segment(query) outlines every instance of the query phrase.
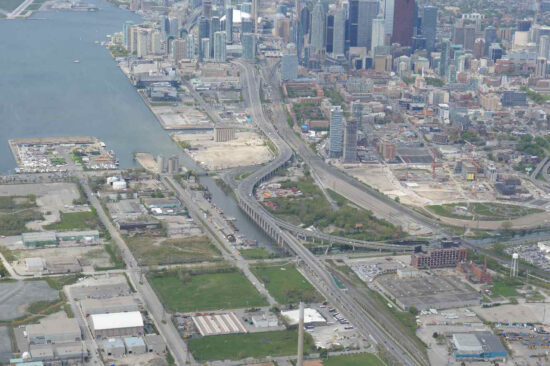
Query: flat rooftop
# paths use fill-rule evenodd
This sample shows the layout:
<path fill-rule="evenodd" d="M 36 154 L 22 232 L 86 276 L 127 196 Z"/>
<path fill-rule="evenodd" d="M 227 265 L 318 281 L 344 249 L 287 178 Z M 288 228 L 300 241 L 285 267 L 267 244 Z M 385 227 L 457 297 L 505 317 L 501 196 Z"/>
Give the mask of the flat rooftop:
<path fill-rule="evenodd" d="M 232 311 L 231 313 L 220 314 L 201 316 L 195 316 L 192 318 L 195 325 L 198 329 L 201 335 L 204 336 L 226 334 L 247 333 L 246 329 L 238 318 Z"/>

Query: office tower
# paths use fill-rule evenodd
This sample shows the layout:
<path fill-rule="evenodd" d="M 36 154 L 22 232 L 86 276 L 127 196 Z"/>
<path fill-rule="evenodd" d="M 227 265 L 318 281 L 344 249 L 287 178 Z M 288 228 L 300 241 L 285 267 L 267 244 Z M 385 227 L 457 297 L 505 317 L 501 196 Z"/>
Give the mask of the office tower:
<path fill-rule="evenodd" d="M 151 53 L 154 55 L 160 55 L 162 54 L 161 41 L 161 34 L 159 30 L 154 30 L 151 35 Z"/>
<path fill-rule="evenodd" d="M 325 35 L 326 51 L 327 53 L 332 54 L 333 50 L 333 46 L 334 26 L 334 13 L 332 12 L 328 14 L 327 13 L 326 20 Z"/>
<path fill-rule="evenodd" d="M 345 56 L 345 36 L 346 18 L 344 9 L 340 8 L 335 11 L 334 16 L 334 25 L 332 45 L 332 52 L 334 56 Z"/>
<path fill-rule="evenodd" d="M 394 19 L 394 14 L 395 0 L 385 0 L 384 3 L 384 9 L 385 31 L 385 35 L 387 35 L 390 40 L 393 33 Z"/>
<path fill-rule="evenodd" d="M 358 99 L 357 101 L 353 101 L 351 104 L 351 114 L 352 118 L 360 124 L 362 121 L 362 114 L 364 105 Z"/>
<path fill-rule="evenodd" d="M 349 12 L 350 42 L 350 47 L 366 47 L 368 51 L 371 47 L 372 33 L 372 28 L 373 20 L 377 17 L 379 10 L 379 5 L 377 1 L 369 0 L 351 0 Z"/>
<path fill-rule="evenodd" d="M 187 34 L 186 37 L 186 45 L 185 58 L 192 59 L 196 58 L 195 49 L 195 38 L 193 34 Z"/>
<path fill-rule="evenodd" d="M 214 35 L 214 60 L 217 62 L 226 62 L 226 35 L 225 31 L 217 31 Z"/>
<path fill-rule="evenodd" d="M 134 22 L 130 21 L 126 21 L 123 25 L 123 29 L 122 34 L 123 32 L 123 44 L 124 46 L 128 51 L 129 47 L 129 34 L 132 28 L 130 27 L 134 25 Z"/>
<path fill-rule="evenodd" d="M 474 25 L 468 25 L 463 28 L 464 36 L 464 41 L 463 46 L 465 50 L 469 50 L 469 51 L 473 50 L 474 43 L 475 41 L 475 33 L 476 33 Z"/>
<path fill-rule="evenodd" d="M 253 33 L 254 31 L 254 26 L 252 20 L 248 19 L 242 19 L 241 26 L 241 35 L 247 33 Z"/>
<path fill-rule="evenodd" d="M 221 27 L 220 18 L 216 16 L 211 17 L 210 28 L 210 34 L 209 32 L 210 44 L 211 50 L 210 57 L 213 57 L 214 53 L 214 47 L 213 47 L 215 42 L 214 37 L 215 33 L 221 30 Z"/>
<path fill-rule="evenodd" d="M 539 39 L 537 50 L 538 57 L 542 57 L 547 59 L 550 58 L 550 36 L 546 35 L 542 35 Z"/>
<path fill-rule="evenodd" d="M 304 35 L 309 33 L 310 21 L 310 11 L 308 7 L 304 7 L 300 12 L 300 23 L 302 31 L 303 36 Z"/>
<path fill-rule="evenodd" d="M 200 44 L 201 44 L 200 51 L 200 58 L 203 59 L 210 59 L 210 53 L 211 55 L 210 48 L 210 38 L 202 38 Z"/>
<path fill-rule="evenodd" d="M 415 19 L 415 8 L 416 10 L 415 0 L 395 0 L 394 5 L 393 27 L 392 38 L 391 36 L 392 43 L 397 43 L 403 46 L 410 46 L 411 44 L 413 34 Z"/>
<path fill-rule="evenodd" d="M 343 157 L 343 163 L 353 163 L 357 162 L 357 140 L 358 122 L 354 119 L 349 120 L 345 120 L 344 126 L 344 134 Z"/>
<path fill-rule="evenodd" d="M 246 33 L 241 36 L 241 42 L 243 51 L 242 52 L 242 57 L 245 59 L 250 60 L 254 60 L 255 58 L 256 49 L 255 38 L 254 34 L 250 33 Z"/>
<path fill-rule="evenodd" d="M 492 43 L 489 48 L 489 52 L 488 57 L 495 62 L 497 61 L 495 60 L 501 59 L 503 54 L 503 51 L 500 45 L 501 44 L 496 43 Z"/>
<path fill-rule="evenodd" d="M 411 42 L 411 52 L 413 53 L 417 50 L 422 50 L 427 49 L 426 46 L 426 38 L 422 35 L 416 35 L 418 36 L 413 36 Z"/>
<path fill-rule="evenodd" d="M 342 156 L 343 145 L 343 112 L 340 106 L 333 106 L 330 111 L 329 141 L 329 156 L 332 158 L 338 158 Z"/>
<path fill-rule="evenodd" d="M 179 21 L 178 18 L 174 17 L 169 17 L 168 19 L 169 25 L 169 29 L 167 34 L 169 35 L 176 36 L 174 37 L 178 36 L 179 25 Z"/>
<path fill-rule="evenodd" d="M 295 80 L 298 76 L 298 58 L 296 54 L 288 53 L 290 54 L 283 54 L 281 64 L 281 79 L 284 81 Z"/>
<path fill-rule="evenodd" d="M 538 78 L 546 78 L 547 72 L 547 60 L 546 58 L 539 57 L 536 61 L 536 69 L 535 76 Z"/>
<path fill-rule="evenodd" d="M 243 2 L 241 5 L 241 12 L 244 12 L 248 14 L 252 15 L 252 3 L 250 2 Z"/>
<path fill-rule="evenodd" d="M 474 43 L 473 53 L 473 57 L 476 59 L 478 59 L 482 58 L 485 54 L 485 40 L 482 38 L 478 38 Z"/>
<path fill-rule="evenodd" d="M 450 57 L 450 43 L 449 39 L 444 39 L 442 42 L 441 47 L 441 51 L 439 69 L 439 75 L 442 77 L 446 77 L 447 73 L 447 70 Z"/>
<path fill-rule="evenodd" d="M 319 54 L 324 50 L 325 46 L 325 33 L 326 19 L 322 4 L 319 0 L 315 5 L 313 9 L 312 16 L 312 21 L 310 35 L 310 55 L 315 56 Z"/>
<path fill-rule="evenodd" d="M 233 9 L 231 6 L 226 8 L 225 27 L 226 34 L 227 38 L 227 43 L 230 44 L 233 42 Z"/>
<path fill-rule="evenodd" d="M 373 20 L 372 27 L 371 53 L 373 55 L 374 55 L 376 47 L 384 46 L 385 38 L 385 22 L 383 18 L 377 18 Z"/>
<path fill-rule="evenodd" d="M 172 56 L 175 62 L 176 63 L 177 63 L 181 60 L 186 58 L 187 46 L 187 41 L 182 39 L 175 39 L 172 43 Z"/>
<path fill-rule="evenodd" d="M 438 11 L 437 7 L 431 6 L 424 6 L 421 26 L 421 33 L 426 40 L 426 49 L 428 53 L 432 52 L 435 48 L 436 35 L 437 31 L 437 19 Z"/>
<path fill-rule="evenodd" d="M 202 15 L 208 19 L 212 17 L 212 1 L 210 0 L 203 0 L 202 3 Z"/>
<path fill-rule="evenodd" d="M 526 32 L 530 31 L 531 27 L 531 21 L 529 20 L 521 20 L 518 22 L 517 29 L 518 31 L 522 32 Z"/>
<path fill-rule="evenodd" d="M 489 48 L 491 44 L 497 42 L 497 32 L 496 28 L 492 26 L 489 26 L 485 29 L 484 34 L 485 48 L 484 55 L 488 55 Z"/>
<path fill-rule="evenodd" d="M 199 58 L 202 59 L 204 54 L 202 47 L 203 39 L 208 38 L 209 38 L 210 30 L 210 20 L 204 16 L 200 18 L 198 28 L 198 43 L 199 41 L 198 48 Z M 208 55 L 209 57 L 209 52 Z"/>

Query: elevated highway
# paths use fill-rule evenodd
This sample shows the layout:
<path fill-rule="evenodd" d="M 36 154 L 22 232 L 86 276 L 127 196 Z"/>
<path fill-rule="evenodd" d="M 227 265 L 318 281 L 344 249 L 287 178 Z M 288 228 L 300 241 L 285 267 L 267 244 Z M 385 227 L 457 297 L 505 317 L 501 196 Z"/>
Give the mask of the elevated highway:
<path fill-rule="evenodd" d="M 276 132 L 271 124 L 266 121 L 263 113 L 261 101 L 259 100 L 258 85 L 253 74 L 254 67 L 241 61 L 235 61 L 242 71 L 243 88 L 245 99 L 249 102 L 250 110 L 253 119 L 261 130 L 277 147 L 279 154 L 274 160 L 263 166 L 241 181 L 235 192 L 239 205 L 255 223 L 259 226 L 284 250 L 299 257 L 301 261 L 301 267 L 323 295 L 343 313 L 358 329 L 365 337 L 369 337 L 386 348 L 401 365 L 428 365 L 429 363 L 424 353 L 390 320 L 379 314 L 370 314 L 348 294 L 340 289 L 334 281 L 332 275 L 320 260 L 307 249 L 292 235 L 280 227 L 278 222 L 256 201 L 254 194 L 255 187 L 262 182 L 271 178 L 275 172 L 290 163 L 294 157 L 292 149 Z"/>

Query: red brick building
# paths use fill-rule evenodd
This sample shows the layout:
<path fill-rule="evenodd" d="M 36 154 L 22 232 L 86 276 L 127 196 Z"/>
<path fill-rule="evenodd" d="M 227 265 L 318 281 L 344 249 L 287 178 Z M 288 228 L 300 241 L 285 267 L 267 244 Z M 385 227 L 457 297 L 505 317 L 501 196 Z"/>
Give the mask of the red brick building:
<path fill-rule="evenodd" d="M 458 263 L 466 260 L 467 256 L 467 250 L 463 248 L 437 248 L 428 253 L 415 253 L 411 255 L 411 266 L 419 269 L 428 268 L 455 267 Z"/>

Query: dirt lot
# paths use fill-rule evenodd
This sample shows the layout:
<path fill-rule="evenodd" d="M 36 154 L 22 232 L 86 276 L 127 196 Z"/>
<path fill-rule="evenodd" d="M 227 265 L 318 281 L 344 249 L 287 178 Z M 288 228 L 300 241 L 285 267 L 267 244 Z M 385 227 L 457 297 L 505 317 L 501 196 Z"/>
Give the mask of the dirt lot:
<path fill-rule="evenodd" d="M 26 196 L 32 194 L 37 196 L 36 202 L 45 219 L 44 221 L 36 222 L 28 222 L 27 227 L 32 230 L 40 230 L 42 226 L 58 221 L 60 216 L 59 212 L 73 206 L 73 199 L 79 198 L 80 194 L 77 186 L 73 183 L 48 183 L 44 184 L 29 184 L 7 185 L 0 185 L 0 196 Z"/>
<path fill-rule="evenodd" d="M 540 323 L 543 321 L 544 309 L 547 304 L 543 303 L 521 303 L 517 305 L 503 305 L 490 308 L 472 307 L 472 311 L 476 312 L 481 318 L 491 322 L 524 322 Z"/>
<path fill-rule="evenodd" d="M 235 132 L 236 139 L 231 141 L 223 142 L 215 142 L 211 131 L 207 133 L 191 134 L 179 133 L 173 134 L 172 137 L 176 142 L 185 141 L 191 145 L 190 156 L 197 162 L 211 170 L 215 170 L 259 164 L 269 161 L 273 155 L 264 141 L 258 134 L 251 132 Z"/>

